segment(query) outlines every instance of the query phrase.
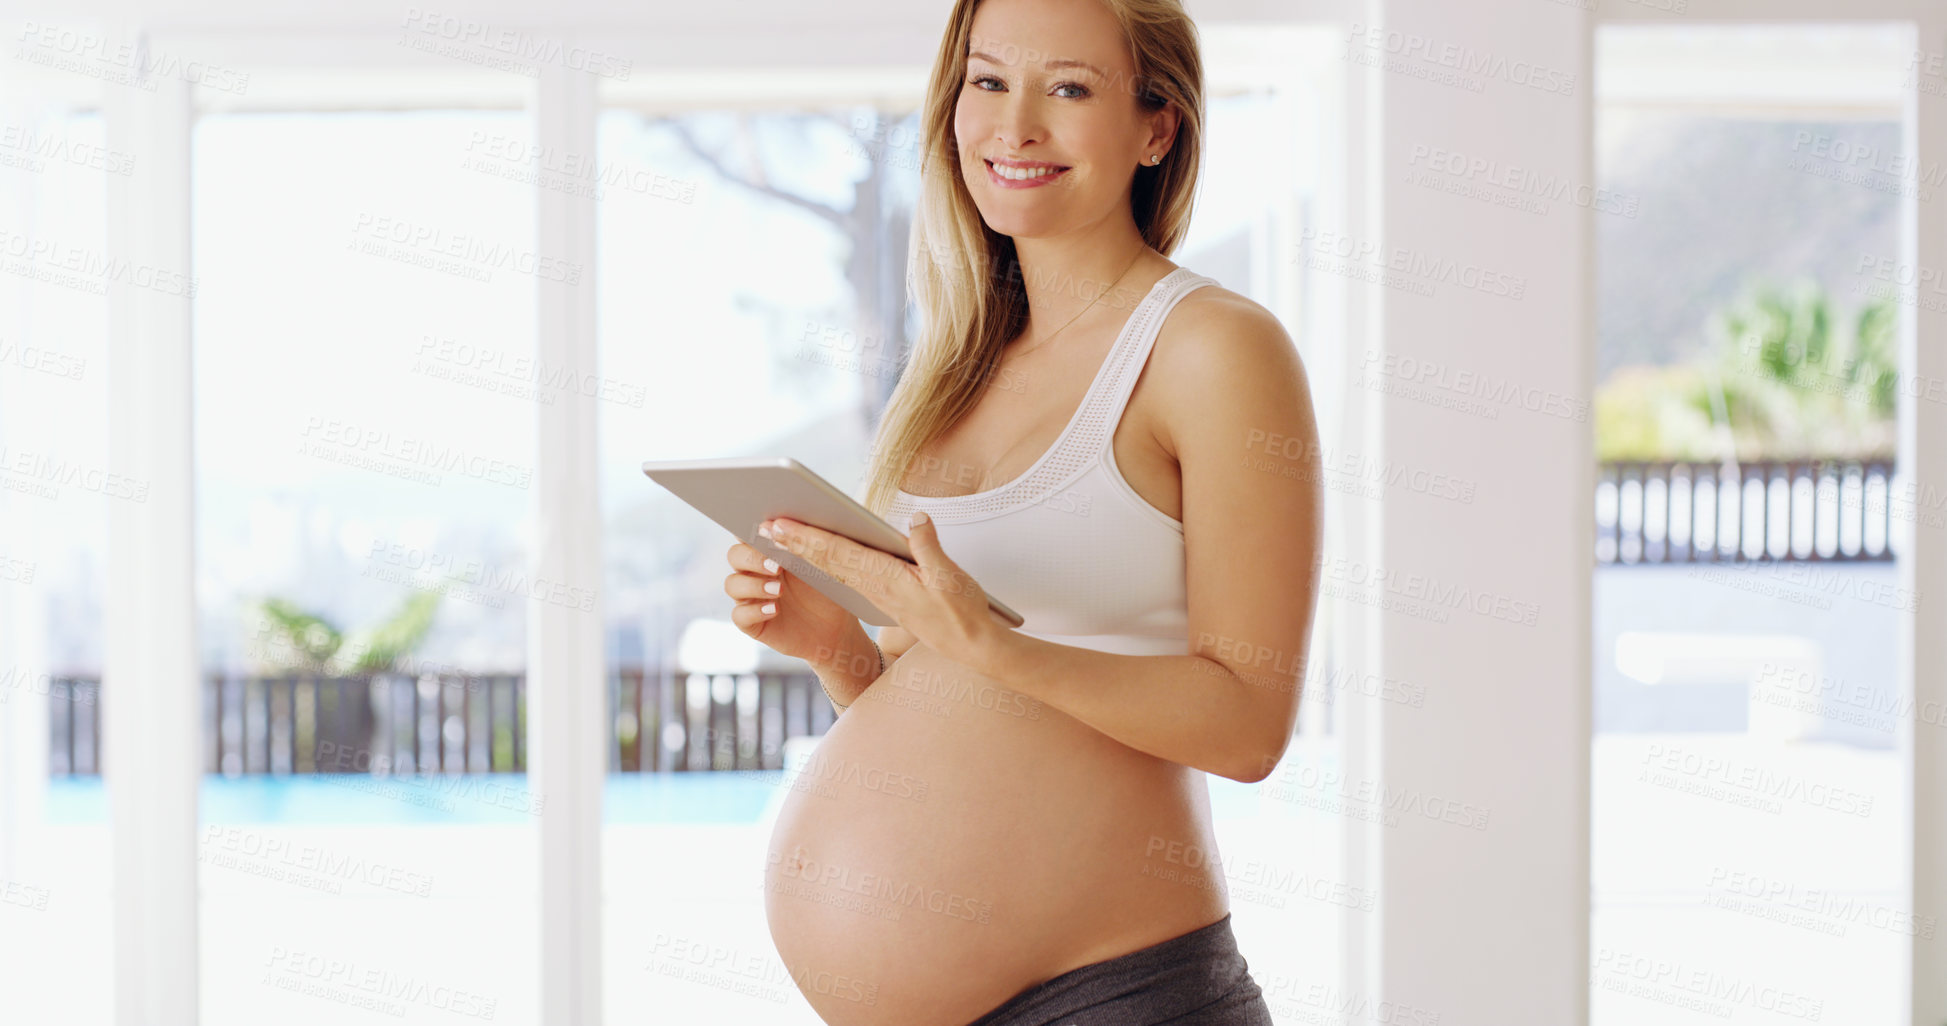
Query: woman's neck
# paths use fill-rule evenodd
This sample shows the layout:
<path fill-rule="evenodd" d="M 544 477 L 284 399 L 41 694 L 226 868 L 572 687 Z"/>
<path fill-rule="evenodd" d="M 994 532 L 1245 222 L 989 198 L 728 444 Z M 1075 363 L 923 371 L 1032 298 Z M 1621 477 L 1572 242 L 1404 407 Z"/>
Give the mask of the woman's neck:
<path fill-rule="evenodd" d="M 1148 247 L 1131 222 L 1126 233 L 1057 239 L 1016 239 L 1015 252 L 1019 266 L 1016 287 L 1024 290 L 1030 313 L 1025 339 L 1044 337 L 1083 313 L 1116 306 L 1114 297 L 1103 294 L 1113 286 L 1121 292 L 1133 282 L 1145 280 L 1148 262 L 1161 258 Z"/>

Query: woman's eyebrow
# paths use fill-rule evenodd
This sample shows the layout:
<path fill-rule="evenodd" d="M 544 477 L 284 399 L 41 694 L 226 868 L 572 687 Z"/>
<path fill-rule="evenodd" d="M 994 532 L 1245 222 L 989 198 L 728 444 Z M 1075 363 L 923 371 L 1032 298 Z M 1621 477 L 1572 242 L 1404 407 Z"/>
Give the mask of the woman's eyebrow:
<path fill-rule="evenodd" d="M 1084 69 L 1104 78 L 1110 77 L 1094 65 L 1082 61 L 1071 59 L 1057 59 L 1043 62 L 1042 67 L 1048 70 L 1052 70 L 1071 67 Z M 994 64 L 1004 63 L 991 55 L 978 51 L 968 53 L 968 58 L 978 58 Z"/>

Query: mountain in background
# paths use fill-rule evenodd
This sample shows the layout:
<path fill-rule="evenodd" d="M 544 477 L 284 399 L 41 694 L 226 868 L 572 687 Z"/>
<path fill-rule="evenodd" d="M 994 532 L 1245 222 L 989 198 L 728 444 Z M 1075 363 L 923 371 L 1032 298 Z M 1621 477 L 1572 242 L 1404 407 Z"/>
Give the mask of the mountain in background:
<path fill-rule="evenodd" d="M 1640 201 L 1638 217 L 1597 213 L 1598 385 L 1621 366 L 1679 364 L 1703 353 L 1709 340 L 1705 325 L 1710 312 L 1733 301 L 1742 286 L 1756 277 L 1785 281 L 1806 276 L 1822 283 L 1844 312 L 1863 302 L 1854 293 L 1861 257 L 1890 258 L 1897 256 L 1899 191 L 1913 183 L 1869 169 L 1889 166 L 1897 153 L 1900 126 L 1894 121 L 1801 122 L 1633 113 L 1604 115 L 1604 156 L 1598 171 L 1601 187 Z M 1849 165 L 1814 153 L 1813 141 L 1823 136 L 1852 148 L 1875 148 L 1876 159 Z M 1872 184 L 1821 176 L 1863 173 Z"/>

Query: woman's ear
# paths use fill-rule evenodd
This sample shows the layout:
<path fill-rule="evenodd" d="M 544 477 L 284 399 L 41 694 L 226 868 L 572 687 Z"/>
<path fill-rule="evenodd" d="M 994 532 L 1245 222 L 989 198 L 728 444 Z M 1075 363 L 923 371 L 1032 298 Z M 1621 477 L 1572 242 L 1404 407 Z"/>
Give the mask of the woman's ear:
<path fill-rule="evenodd" d="M 1151 135 L 1144 152 L 1167 155 L 1168 148 L 1174 144 L 1180 120 L 1180 112 L 1176 104 L 1172 101 L 1166 103 L 1164 107 L 1149 116 Z"/>

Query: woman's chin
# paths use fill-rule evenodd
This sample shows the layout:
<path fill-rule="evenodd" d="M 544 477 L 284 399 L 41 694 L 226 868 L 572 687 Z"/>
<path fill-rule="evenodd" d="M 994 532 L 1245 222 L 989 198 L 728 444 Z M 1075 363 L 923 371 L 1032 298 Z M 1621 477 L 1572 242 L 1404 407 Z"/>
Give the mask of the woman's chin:
<path fill-rule="evenodd" d="M 1009 211 L 992 214 L 983 211 L 983 217 L 988 227 L 997 233 L 1017 239 L 1046 237 L 1059 234 L 1064 228 L 1052 218 L 1024 216 L 1018 211 Z"/>

